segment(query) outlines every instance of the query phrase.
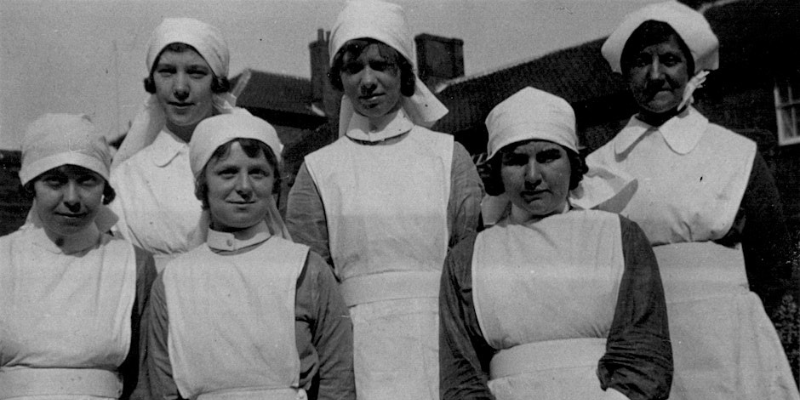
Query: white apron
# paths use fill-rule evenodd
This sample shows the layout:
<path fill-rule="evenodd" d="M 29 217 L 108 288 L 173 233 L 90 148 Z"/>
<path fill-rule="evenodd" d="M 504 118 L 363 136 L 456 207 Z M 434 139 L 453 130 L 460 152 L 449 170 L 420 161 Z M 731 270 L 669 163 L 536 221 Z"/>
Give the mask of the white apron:
<path fill-rule="evenodd" d="M 131 314 L 135 297 L 136 275 L 136 259 L 134 249 L 130 243 L 104 235 L 100 245 L 74 255 L 65 255 L 47 238 L 43 229 L 31 226 L 0 239 L 0 316 L 0 399 L 50 399 L 54 398 L 76 400 L 104 398 L 115 399 L 122 395 L 123 381 L 116 371 L 128 355 L 131 338 Z"/>
<path fill-rule="evenodd" d="M 300 364 L 295 335 L 295 306 L 296 284 L 308 254 L 308 248 L 273 236 L 254 250 L 235 255 L 221 255 L 213 253 L 205 244 L 173 260 L 165 270 L 163 276 L 169 319 L 168 349 L 174 380 L 182 397 L 189 399 L 219 400 L 242 399 L 294 400 L 304 398 L 306 392 L 299 388 L 299 372 Z"/>
<path fill-rule="evenodd" d="M 526 226 L 509 224 L 505 221 L 479 234 L 476 240 L 472 262 L 473 296 L 477 318 L 486 342 L 499 351 L 491 360 L 489 388 L 498 400 L 525 399 L 625 399 L 624 395 L 612 389 L 603 392 L 597 373 L 598 362 L 605 353 L 606 341 L 613 321 L 624 264 L 619 216 L 599 211 L 571 211 L 564 214 L 554 215 Z"/>
<path fill-rule="evenodd" d="M 686 120 L 702 131 L 695 146 L 673 151 L 660 131 L 647 132 L 630 146 L 630 124 L 615 139 L 588 157 L 588 164 L 622 169 L 638 178 L 638 190 L 620 212 L 639 224 L 653 245 L 661 273 L 667 302 L 674 361 L 674 376 L 670 399 L 721 399 L 798 399 L 797 390 L 778 337 L 757 296 L 749 291 L 741 247 L 728 248 L 712 242 L 727 234 L 733 223 L 747 185 L 756 151 L 755 143 L 711 123 L 691 108 Z"/>
<path fill-rule="evenodd" d="M 354 368 L 358 397 L 362 400 L 387 399 L 438 399 L 438 299 L 440 275 L 448 245 L 447 208 L 449 199 L 453 141 L 451 136 L 415 127 L 407 135 L 391 145 L 361 145 L 346 137 L 325 148 L 306 157 L 306 166 L 318 189 L 325 207 L 332 256 L 345 301 L 350 308 L 354 331 Z"/>

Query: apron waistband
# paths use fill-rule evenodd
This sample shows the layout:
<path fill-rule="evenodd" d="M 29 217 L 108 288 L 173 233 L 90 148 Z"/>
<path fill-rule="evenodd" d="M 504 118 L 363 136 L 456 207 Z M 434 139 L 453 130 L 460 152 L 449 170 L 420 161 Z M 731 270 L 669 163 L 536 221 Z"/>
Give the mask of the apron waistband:
<path fill-rule="evenodd" d="M 308 398 L 305 389 L 283 388 L 248 388 L 246 389 L 234 389 L 203 393 L 197 396 L 196 400 L 307 400 Z"/>
<path fill-rule="evenodd" d="M 567 339 L 528 343 L 515 346 L 508 349 L 500 350 L 492 359 L 490 363 L 490 379 L 496 379 L 526 373 L 533 373 L 538 371 L 583 366 L 596 366 L 606 350 L 606 339 L 596 338 L 582 338 L 578 339 Z"/>
<path fill-rule="evenodd" d="M 652 247 L 658 262 L 664 288 L 667 304 L 705 299 L 733 294 L 739 294 L 749 292 L 749 287 L 745 269 L 743 253 L 740 248 L 730 248 L 711 242 L 693 242 L 662 245 Z"/>
<path fill-rule="evenodd" d="M 112 398 L 118 398 L 122 395 L 123 383 L 121 377 L 115 372 L 97 369 L 21 368 L 12 370 L 0 368 L 0 399 L 7 399 L 15 397 L 50 395 L 79 395 Z"/>
<path fill-rule="evenodd" d="M 347 278 L 339 286 L 346 304 L 349 307 L 354 305 L 380 301 L 415 298 L 438 298 L 439 292 L 441 272 L 393 272 L 374 274 Z"/>

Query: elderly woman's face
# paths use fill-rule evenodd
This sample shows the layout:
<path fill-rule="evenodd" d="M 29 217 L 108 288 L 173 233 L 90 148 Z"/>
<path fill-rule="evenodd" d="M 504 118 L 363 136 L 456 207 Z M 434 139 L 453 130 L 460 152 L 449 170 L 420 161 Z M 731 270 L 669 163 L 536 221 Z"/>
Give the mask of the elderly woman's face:
<path fill-rule="evenodd" d="M 234 142 L 225 156 L 209 160 L 205 170 L 208 189 L 207 198 L 213 228 L 219 231 L 230 232 L 245 229 L 253 226 L 264 220 L 269 209 L 270 202 L 274 201 L 272 196 L 275 179 L 275 171 L 262 151 L 254 157 L 248 156 L 242 148 L 240 143 Z"/>
<path fill-rule="evenodd" d="M 103 192 L 105 185 L 105 179 L 98 174 L 88 169 L 73 165 L 63 165 L 45 172 L 36 178 L 33 185 L 35 196 L 35 210 L 45 229 L 52 235 L 59 237 L 65 237 L 78 233 L 93 222 L 102 204 Z"/>
<path fill-rule="evenodd" d="M 528 218 L 539 218 L 552 214 L 562 212 L 566 205 L 570 182 L 571 166 L 566 150 L 561 146 L 552 142 L 541 140 L 534 140 L 511 145 L 501 151 L 501 177 L 505 191 L 511 202 L 519 209 L 527 214 Z"/>
<path fill-rule="evenodd" d="M 343 65 L 340 75 L 345 94 L 351 101 L 356 112 L 368 118 L 378 118 L 398 109 L 400 105 L 401 95 L 401 74 L 398 65 L 393 61 L 381 55 L 378 44 L 369 44 L 357 57 L 352 53 L 346 53 L 343 58 Z"/>
<path fill-rule="evenodd" d="M 212 87 L 213 73 L 209 65 L 201 55 L 190 47 L 180 52 L 166 50 L 158 57 L 158 61 L 153 70 L 153 79 L 156 89 L 156 96 L 166 115 L 168 127 L 193 127 L 205 118 L 212 115 L 213 95 Z"/>
<path fill-rule="evenodd" d="M 662 114 L 674 110 L 681 102 L 684 90 L 690 77 L 688 68 L 687 55 L 682 51 L 676 35 L 672 33 L 668 40 L 646 46 L 635 52 L 631 56 L 631 61 L 624 72 L 634 98 L 642 112 L 646 114 Z"/>

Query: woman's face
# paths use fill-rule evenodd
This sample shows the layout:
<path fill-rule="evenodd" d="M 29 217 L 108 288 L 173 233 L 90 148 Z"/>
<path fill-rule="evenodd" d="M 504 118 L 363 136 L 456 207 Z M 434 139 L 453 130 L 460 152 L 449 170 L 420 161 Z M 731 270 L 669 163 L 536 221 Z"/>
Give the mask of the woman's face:
<path fill-rule="evenodd" d="M 33 185 L 35 196 L 35 210 L 45 229 L 52 235 L 58 237 L 68 237 L 81 231 L 93 222 L 102 204 L 103 193 L 106 182 L 102 176 L 88 169 L 73 165 L 63 165 L 46 172 L 37 177 Z"/>
<path fill-rule="evenodd" d="M 515 206 L 526 214 L 528 218 L 541 218 L 556 213 L 562 212 L 566 206 L 569 189 L 571 167 L 566 150 L 561 146 L 552 142 L 541 140 L 533 140 L 510 145 L 510 149 L 501 149 L 501 177 L 505 191 L 510 200 Z"/>
<path fill-rule="evenodd" d="M 155 84 L 157 98 L 166 115 L 168 128 L 174 132 L 183 128 L 193 128 L 203 119 L 212 115 L 213 93 L 211 88 L 214 75 L 209 65 L 201 55 L 191 48 L 188 48 L 184 51 L 178 52 L 167 50 L 161 53 L 153 70 L 153 80 Z"/>
<path fill-rule="evenodd" d="M 399 67 L 393 60 L 389 60 L 380 54 L 379 45 L 374 43 L 369 45 L 356 57 L 350 52 L 345 54 L 343 58 L 343 65 L 340 75 L 345 94 L 353 104 L 355 111 L 368 118 L 378 118 L 398 109 L 400 105 L 401 95 L 401 75 Z"/>
<path fill-rule="evenodd" d="M 213 158 L 209 161 L 205 170 L 208 189 L 207 198 L 213 228 L 218 231 L 231 232 L 248 228 L 257 224 L 265 218 L 270 204 L 273 200 L 272 194 L 275 180 L 274 169 L 261 151 L 256 157 L 249 157 L 243 150 L 239 142 L 233 142 L 226 156 L 218 158 Z"/>
<path fill-rule="evenodd" d="M 659 43 L 646 46 L 631 55 L 631 62 L 624 72 L 634 98 L 643 114 L 662 114 L 673 110 L 681 103 L 684 90 L 690 78 L 688 69 L 687 56 L 682 50 L 676 35 L 672 34 L 668 39 Z"/>

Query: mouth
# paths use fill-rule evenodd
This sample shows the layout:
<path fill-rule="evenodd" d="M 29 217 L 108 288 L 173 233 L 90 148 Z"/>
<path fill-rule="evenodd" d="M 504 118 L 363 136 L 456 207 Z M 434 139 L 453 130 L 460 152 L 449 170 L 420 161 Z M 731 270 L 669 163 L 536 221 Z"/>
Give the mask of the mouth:
<path fill-rule="evenodd" d="M 374 94 L 364 95 L 360 96 L 359 99 L 364 102 L 376 102 L 380 100 L 383 96 L 383 94 L 381 93 L 372 93 Z"/>
<path fill-rule="evenodd" d="M 84 218 L 87 214 L 88 213 L 56 213 L 56 215 L 57 215 L 68 220 L 76 220 Z"/>
<path fill-rule="evenodd" d="M 186 109 L 194 105 L 193 103 L 172 102 L 171 102 L 170 101 L 169 105 L 177 109 Z"/>

